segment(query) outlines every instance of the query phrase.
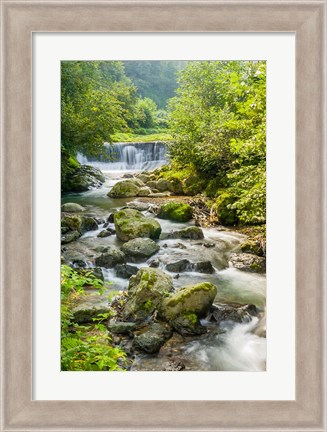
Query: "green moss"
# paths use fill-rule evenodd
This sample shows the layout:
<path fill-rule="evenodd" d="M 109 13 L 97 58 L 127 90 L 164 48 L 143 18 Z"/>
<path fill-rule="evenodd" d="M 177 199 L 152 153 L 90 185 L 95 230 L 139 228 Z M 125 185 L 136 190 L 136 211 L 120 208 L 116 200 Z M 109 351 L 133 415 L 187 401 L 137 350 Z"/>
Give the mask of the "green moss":
<path fill-rule="evenodd" d="M 178 292 L 167 302 L 167 306 L 172 307 L 176 306 L 177 304 L 182 303 L 189 297 L 198 291 L 203 291 L 208 292 L 212 290 L 213 286 L 214 285 L 208 282 L 204 282 L 197 285 L 194 285 L 191 289 L 188 286 L 183 288 Z"/>
<path fill-rule="evenodd" d="M 191 312 L 186 311 L 182 314 L 183 318 L 184 318 L 188 320 L 192 325 L 196 325 L 198 323 L 198 319 L 197 315 Z"/>
<path fill-rule="evenodd" d="M 174 201 L 175 202 L 170 202 L 165 204 L 161 206 L 158 215 L 158 217 L 164 219 L 169 219 L 174 220 L 180 222 L 184 222 L 189 221 L 192 217 L 192 207 L 188 204 L 182 202 L 178 202 Z"/>

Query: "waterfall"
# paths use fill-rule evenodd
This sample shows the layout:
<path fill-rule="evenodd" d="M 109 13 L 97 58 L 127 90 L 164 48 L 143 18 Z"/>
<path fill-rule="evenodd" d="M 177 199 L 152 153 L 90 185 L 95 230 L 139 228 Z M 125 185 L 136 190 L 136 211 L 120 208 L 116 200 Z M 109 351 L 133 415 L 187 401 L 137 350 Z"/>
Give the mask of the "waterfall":
<path fill-rule="evenodd" d="M 109 162 L 102 157 L 94 158 L 88 158 L 82 154 L 78 154 L 77 158 L 80 163 L 90 165 L 99 168 L 103 171 L 117 171 L 134 170 L 136 171 L 151 170 L 161 166 L 167 162 L 167 152 L 166 143 L 159 141 L 154 142 L 140 143 L 115 143 L 111 145 L 109 143 L 105 143 L 106 151 L 109 157 Z"/>

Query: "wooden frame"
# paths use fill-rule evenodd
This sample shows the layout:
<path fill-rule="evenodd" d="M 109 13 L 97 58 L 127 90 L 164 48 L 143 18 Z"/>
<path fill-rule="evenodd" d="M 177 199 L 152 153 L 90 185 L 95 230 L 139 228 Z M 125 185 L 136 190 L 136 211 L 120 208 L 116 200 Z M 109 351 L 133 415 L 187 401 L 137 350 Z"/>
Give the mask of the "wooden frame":
<path fill-rule="evenodd" d="M 1 431 L 87 431 L 192 431 L 274 431 L 291 430 L 326 431 L 326 377 L 325 372 L 326 350 L 325 258 L 326 150 L 325 134 L 326 70 L 326 1 L 275 2 L 270 0 L 255 2 L 243 0 L 225 2 L 215 1 L 118 2 L 112 1 L 88 2 L 12 1 L 2 0 L 2 193 L 2 336 L 2 416 Z M 296 230 L 296 360 L 296 401 L 46 401 L 31 401 L 32 379 L 32 167 L 31 52 L 32 32 L 39 31 L 98 31 L 139 31 L 146 32 L 206 31 L 296 32 Z"/>

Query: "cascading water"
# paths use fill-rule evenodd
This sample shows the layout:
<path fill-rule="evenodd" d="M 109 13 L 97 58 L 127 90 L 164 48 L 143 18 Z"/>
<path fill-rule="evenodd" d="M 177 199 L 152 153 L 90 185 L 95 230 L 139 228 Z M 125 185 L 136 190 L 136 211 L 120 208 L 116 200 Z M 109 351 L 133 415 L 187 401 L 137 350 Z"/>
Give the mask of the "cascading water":
<path fill-rule="evenodd" d="M 164 142 L 156 141 L 158 142 L 136 143 L 115 143 L 113 144 L 105 143 L 106 149 L 109 159 L 108 161 L 103 158 L 88 158 L 79 153 L 77 160 L 82 164 L 87 164 L 98 168 L 104 171 L 135 171 L 152 170 L 161 166 L 167 162 L 167 148 Z"/>

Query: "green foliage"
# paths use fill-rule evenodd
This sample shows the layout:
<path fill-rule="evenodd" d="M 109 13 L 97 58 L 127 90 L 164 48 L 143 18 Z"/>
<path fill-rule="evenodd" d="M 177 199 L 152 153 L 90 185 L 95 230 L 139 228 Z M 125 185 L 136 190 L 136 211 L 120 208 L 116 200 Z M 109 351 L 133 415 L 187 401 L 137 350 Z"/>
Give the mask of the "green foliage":
<path fill-rule="evenodd" d="M 124 61 L 125 71 L 126 74 L 137 87 L 139 95 L 143 97 L 152 99 L 160 109 L 164 109 L 167 103 L 168 99 L 174 96 L 175 89 L 177 88 L 177 72 L 183 68 L 184 68 L 187 62 L 183 61 Z"/>
<path fill-rule="evenodd" d="M 193 167 L 193 171 L 209 182 L 205 193 L 213 197 L 218 195 L 218 189 L 224 189 L 214 204 L 222 223 L 235 224 L 263 223 L 265 219 L 266 178 L 265 173 L 266 99 L 266 66 L 264 62 L 233 61 L 229 62 L 213 61 L 205 62 L 189 62 L 186 68 L 179 74 L 179 85 L 176 97 L 172 99 L 169 106 L 171 131 L 174 139 L 170 145 L 171 158 L 183 166 Z"/>
<path fill-rule="evenodd" d="M 122 62 L 78 61 L 62 61 L 61 66 L 61 143 L 72 155 L 78 151 L 88 156 L 97 156 L 103 152 L 103 142 L 111 142 L 111 137 L 115 132 L 129 129 L 128 124 L 134 117 L 134 111 L 136 100 L 136 89 L 124 74 L 124 70 Z"/>
<path fill-rule="evenodd" d="M 68 371 L 109 371 L 122 370 L 126 359 L 126 354 L 117 347 L 111 345 L 111 339 L 107 333 L 105 325 L 103 323 L 108 320 L 109 312 L 105 314 L 99 314 L 94 320 L 94 326 L 82 326 L 77 324 L 73 320 L 72 308 L 79 298 L 84 295 L 83 285 L 91 285 L 99 289 L 99 293 L 102 294 L 103 284 L 102 280 L 97 279 L 90 273 L 81 276 L 69 266 L 62 265 L 61 270 L 61 370 Z"/>

